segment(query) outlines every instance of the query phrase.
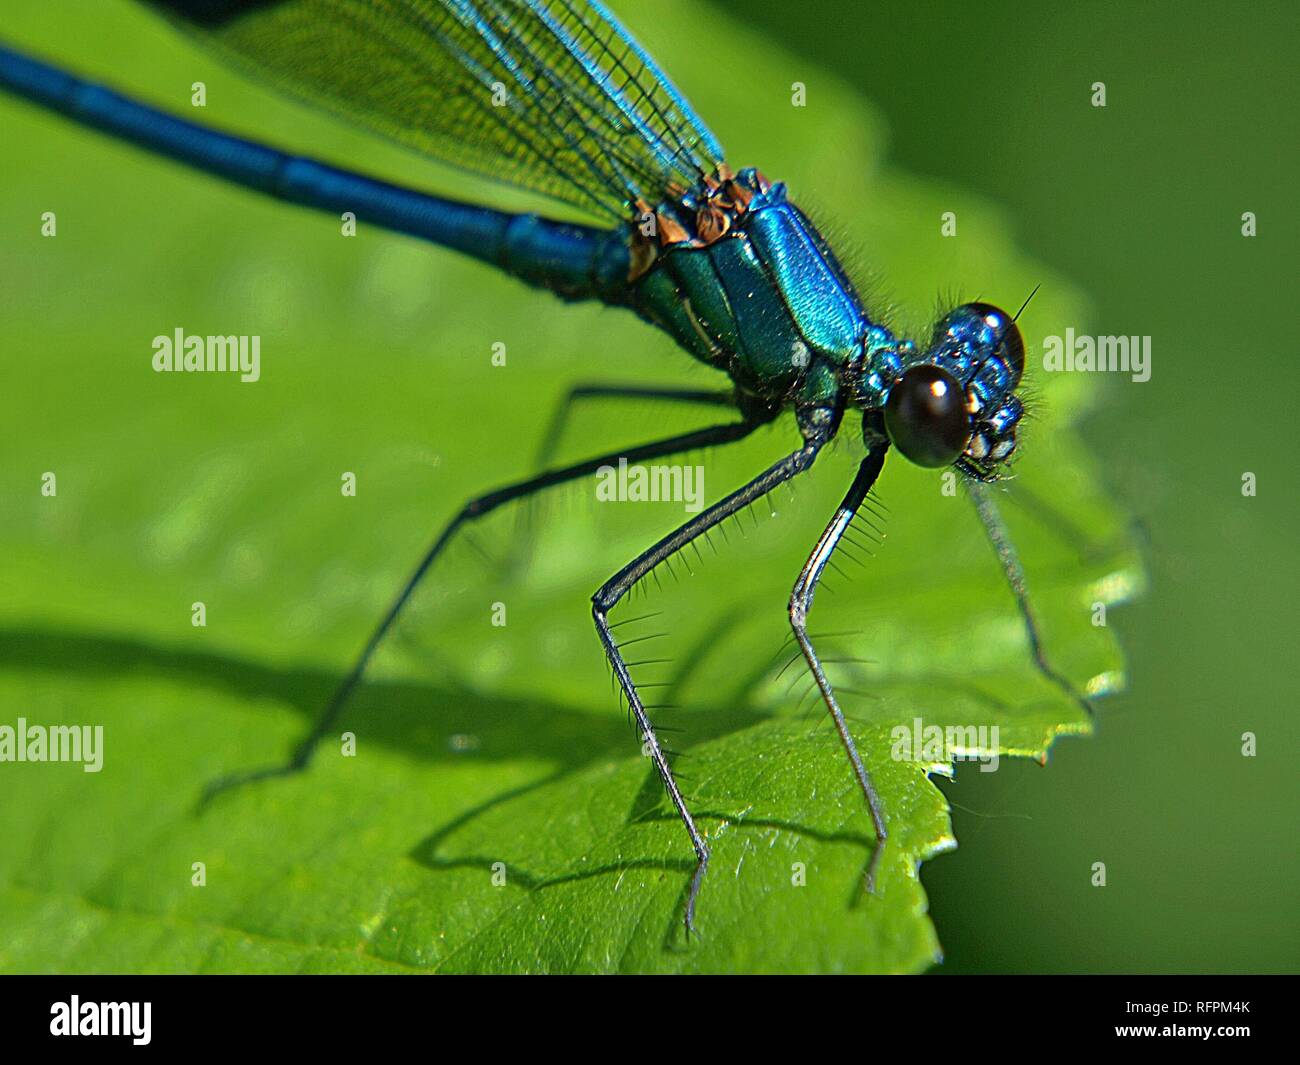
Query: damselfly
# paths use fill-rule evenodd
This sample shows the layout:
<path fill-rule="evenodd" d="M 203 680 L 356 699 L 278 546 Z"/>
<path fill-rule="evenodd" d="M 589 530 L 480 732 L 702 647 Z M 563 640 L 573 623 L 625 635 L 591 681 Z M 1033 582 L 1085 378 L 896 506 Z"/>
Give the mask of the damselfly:
<path fill-rule="evenodd" d="M 655 64 L 597 0 L 376 0 L 353 4 L 327 0 L 151 0 L 154 6 L 278 85 L 413 148 L 570 204 L 605 224 L 593 227 L 504 212 L 397 187 L 176 118 L 14 51 L 0 48 L 0 86 L 83 123 L 268 195 L 411 234 L 475 257 L 567 300 L 595 300 L 630 310 L 671 336 L 687 353 L 730 378 L 730 388 L 716 392 L 638 386 L 623 393 L 732 408 L 732 420 L 545 471 L 470 500 L 436 536 L 307 736 L 284 765 L 225 777 L 208 791 L 304 769 L 321 737 L 331 730 L 377 648 L 457 530 L 504 505 L 591 474 L 621 459 L 631 463 L 740 440 L 789 411 L 800 436 L 790 453 L 632 559 L 594 593 L 592 610 L 597 635 L 697 857 L 684 912 L 689 929 L 711 851 L 680 789 L 614 633 L 609 615 L 634 586 L 709 530 L 808 469 L 851 414 L 859 418 L 865 458 L 794 584 L 787 606 L 792 631 L 847 754 L 878 839 L 865 874 L 870 891 L 887 837 L 887 817 L 806 627 L 821 574 L 878 479 L 890 447 L 923 467 L 955 467 L 968 487 L 1020 608 L 1037 668 L 1086 706 L 1043 655 L 1019 562 L 985 485 L 1000 478 L 1016 449 L 1025 351 L 1014 316 L 986 303 L 965 303 L 943 315 L 923 343 L 902 338 L 870 316 L 829 245 L 781 185 L 754 168 L 729 168 L 717 140 Z"/>

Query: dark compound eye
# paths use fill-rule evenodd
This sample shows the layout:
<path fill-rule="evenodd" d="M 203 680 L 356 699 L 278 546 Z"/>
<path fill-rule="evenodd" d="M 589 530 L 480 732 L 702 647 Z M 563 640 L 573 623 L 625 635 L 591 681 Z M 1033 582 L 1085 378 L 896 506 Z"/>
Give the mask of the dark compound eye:
<path fill-rule="evenodd" d="M 1017 324 L 1008 313 L 993 305 L 985 303 L 970 303 L 961 308 L 984 321 L 982 322 L 1000 338 L 995 352 L 1009 370 L 1011 377 L 1010 387 L 1014 388 L 1019 382 L 1022 376 L 1025 364 L 1025 353 L 1023 339 Z"/>
<path fill-rule="evenodd" d="M 970 424 L 961 387 L 951 375 L 936 366 L 924 364 L 907 369 L 891 389 L 885 408 L 885 426 L 891 441 L 906 458 L 923 467 L 937 467 L 951 464 L 964 450 L 970 434 Z"/>

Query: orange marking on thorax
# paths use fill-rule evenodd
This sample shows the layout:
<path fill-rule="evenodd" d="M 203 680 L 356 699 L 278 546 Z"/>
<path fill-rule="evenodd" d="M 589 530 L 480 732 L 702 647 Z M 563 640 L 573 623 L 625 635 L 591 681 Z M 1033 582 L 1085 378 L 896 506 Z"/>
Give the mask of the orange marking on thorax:
<path fill-rule="evenodd" d="M 694 248 L 707 247 L 728 236 L 734 229 L 739 218 L 745 214 L 754 195 L 752 190 L 736 182 L 733 171 L 724 163 L 720 163 L 713 174 L 707 175 L 703 178 L 704 202 L 696 209 L 693 233 L 669 213 L 653 208 L 642 199 L 633 204 L 638 214 L 631 238 L 631 255 L 628 281 L 634 282 L 646 273 L 658 258 L 658 248 L 683 245 Z M 672 183 L 667 189 L 668 195 L 679 203 L 684 199 L 687 191 Z M 765 176 L 758 174 L 760 190 L 766 191 L 769 184 Z"/>

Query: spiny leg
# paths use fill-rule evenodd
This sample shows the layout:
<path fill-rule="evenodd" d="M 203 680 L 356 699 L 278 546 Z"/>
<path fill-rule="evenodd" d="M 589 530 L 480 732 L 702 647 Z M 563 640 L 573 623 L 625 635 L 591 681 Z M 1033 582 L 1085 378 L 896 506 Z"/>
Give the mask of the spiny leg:
<path fill-rule="evenodd" d="M 571 387 L 556 407 L 538 450 L 535 464 L 538 469 L 549 465 L 562 439 L 573 407 L 581 400 L 594 399 L 647 399 L 736 408 L 735 392 L 731 390 L 701 390 L 666 386 L 662 387 L 615 384 L 586 383 Z"/>
<path fill-rule="evenodd" d="M 1035 664 L 1039 671 L 1080 705 L 1091 719 L 1095 716 L 1092 706 L 1075 688 L 1072 683 L 1051 665 L 1044 652 L 1036 619 L 1029 596 L 1024 571 L 990 487 L 974 480 L 967 480 L 966 484 L 978 514 L 1001 565 L 1006 579 L 1020 611 Z"/>
<path fill-rule="evenodd" d="M 848 529 L 883 467 L 887 445 L 878 445 L 862 462 L 851 486 L 809 557 L 794 586 L 789 603 L 789 617 L 794 634 L 839 735 L 867 804 L 877 841 L 869 862 L 866 877 L 867 890 L 874 893 L 876 872 L 887 840 L 887 832 L 883 807 L 869 774 L 859 754 L 833 690 L 807 632 L 807 616 L 812 606 L 817 584 L 836 547 Z"/>
<path fill-rule="evenodd" d="M 203 804 L 229 788 L 267 778 L 289 775 L 307 767 L 318 741 L 332 729 L 380 643 L 389 631 L 422 579 L 457 531 L 466 523 L 482 517 L 501 506 L 540 491 L 593 473 L 601 467 L 625 458 L 630 463 L 736 441 L 750 434 L 758 425 L 752 422 L 737 422 L 717 425 L 627 449 L 612 452 L 540 474 L 474 498 L 467 502 L 435 538 L 367 641 L 358 657 L 308 734 L 298 745 L 286 763 L 230 775 L 212 782 L 204 792 Z"/>
<path fill-rule="evenodd" d="M 593 596 L 593 616 L 600 641 L 648 747 L 652 759 L 674 806 L 685 826 L 698 858 L 687 901 L 685 919 L 688 932 L 694 931 L 695 904 L 708 863 L 710 851 L 687 807 L 625 661 L 612 635 L 608 614 L 630 589 L 660 564 L 720 523 L 810 467 L 830 434 L 823 432 L 809 435 L 805 446 L 787 456 L 739 489 L 702 512 L 633 560 L 606 582 Z"/>
<path fill-rule="evenodd" d="M 703 390 L 664 386 L 650 386 L 623 384 L 584 383 L 570 388 L 556 406 L 538 449 L 534 462 L 534 469 L 545 469 L 550 465 L 566 431 L 571 411 L 579 401 L 598 399 L 634 400 L 645 399 L 737 408 L 735 390 Z M 527 568 L 531 555 L 533 540 L 534 511 L 532 507 L 524 507 L 519 513 L 518 534 L 505 566 L 510 574 L 518 574 Z"/>

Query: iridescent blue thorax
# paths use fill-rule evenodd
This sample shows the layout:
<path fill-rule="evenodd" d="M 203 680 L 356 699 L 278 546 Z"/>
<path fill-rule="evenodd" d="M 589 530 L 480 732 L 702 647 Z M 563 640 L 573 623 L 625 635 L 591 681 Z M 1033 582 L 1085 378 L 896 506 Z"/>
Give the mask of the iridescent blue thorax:
<path fill-rule="evenodd" d="M 757 171 L 749 168 L 706 189 L 703 193 L 662 207 L 647 216 L 652 233 L 640 229 L 641 247 L 654 238 L 654 261 L 634 283 L 634 307 L 642 316 L 671 333 L 683 347 L 707 363 L 726 371 L 741 390 L 769 403 L 801 406 L 837 406 L 846 380 L 858 372 L 864 353 L 864 338 L 870 326 L 858 296 L 830 248 L 804 213 L 787 199 L 784 184 L 769 184 Z"/>
<path fill-rule="evenodd" d="M 645 319 L 664 329 L 697 358 L 728 373 L 742 393 L 772 407 L 825 408 L 838 417 L 848 405 L 864 411 L 867 437 L 885 435 L 884 414 L 896 385 L 910 369 L 926 368 L 946 374 L 965 414 L 959 466 L 976 477 L 991 478 L 993 466 L 1009 457 L 1022 408 L 1014 393 L 1024 362 L 1013 320 L 1002 311 L 984 304 L 963 304 L 939 321 L 929 344 L 922 347 L 870 319 L 840 263 L 812 222 L 787 196 L 784 184 L 771 184 L 754 168 L 733 175 L 724 168 L 694 191 L 651 210 L 645 207 L 631 241 L 632 305 Z"/>

